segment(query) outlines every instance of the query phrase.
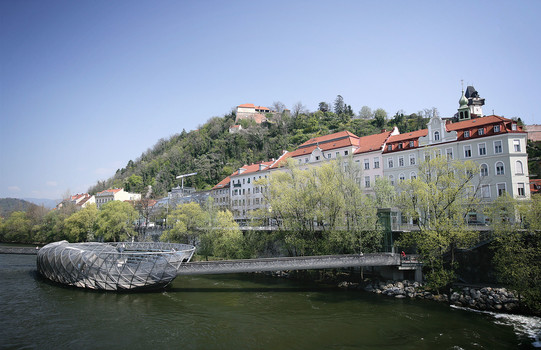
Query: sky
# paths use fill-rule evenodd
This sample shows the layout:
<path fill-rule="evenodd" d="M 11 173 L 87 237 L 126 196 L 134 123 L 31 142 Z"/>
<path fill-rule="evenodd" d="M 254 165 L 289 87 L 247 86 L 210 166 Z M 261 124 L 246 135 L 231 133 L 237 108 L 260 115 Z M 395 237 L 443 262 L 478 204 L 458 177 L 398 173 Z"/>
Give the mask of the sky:
<path fill-rule="evenodd" d="M 210 118 L 227 114 L 237 105 L 245 103 L 267 106 L 278 100 L 291 109 L 298 101 L 314 112 L 322 101 L 330 103 L 339 95 L 357 112 L 364 106 L 385 109 L 390 117 L 400 110 L 410 113 L 435 106 L 442 116 L 452 116 L 458 107 L 462 79 L 465 86 L 473 85 L 486 102 L 484 113 L 521 118 L 527 124 L 541 124 L 539 105 L 541 98 L 541 20 L 541 1 L 279 1 L 122 1 L 1 0 L 0 5 L 0 197 L 57 199 L 68 193 L 84 193 L 99 180 L 105 180 L 156 143 L 161 138 L 196 129 Z"/>

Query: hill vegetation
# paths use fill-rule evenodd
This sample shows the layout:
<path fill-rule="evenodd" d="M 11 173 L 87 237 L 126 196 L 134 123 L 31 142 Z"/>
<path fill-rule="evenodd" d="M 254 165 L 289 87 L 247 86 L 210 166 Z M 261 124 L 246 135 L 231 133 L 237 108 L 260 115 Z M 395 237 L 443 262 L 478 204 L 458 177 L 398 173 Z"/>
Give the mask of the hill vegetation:
<path fill-rule="evenodd" d="M 425 128 L 430 116 L 438 111 L 434 108 L 407 115 L 402 111 L 397 112 L 390 120 L 383 109 L 372 110 L 365 105 L 356 116 L 351 107 L 345 103 L 341 96 L 337 96 L 332 108 L 326 102 L 321 102 L 317 111 L 311 113 L 300 103 L 295 104 L 291 112 L 283 112 L 286 106 L 276 101 L 272 108 L 280 113 L 267 115 L 268 121 L 258 125 L 250 120 L 239 120 L 242 130 L 236 133 L 229 133 L 229 128 L 235 124 L 236 114 L 233 112 L 222 117 L 213 117 L 196 130 L 188 132 L 184 130 L 180 133 L 159 141 L 135 160 L 130 160 L 125 167 L 116 171 L 115 175 L 105 181 L 100 181 L 88 190 L 92 194 L 110 188 L 124 188 L 128 191 L 142 193 L 151 185 L 153 197 L 164 196 L 169 190 L 177 185 L 175 177 L 180 174 L 198 172 L 197 176 L 187 178 L 185 185 L 194 187 L 200 190 L 209 189 L 242 165 L 279 157 L 284 150 L 292 150 L 297 146 L 313 137 L 346 130 L 360 136 L 378 133 L 382 129 L 397 126 L 402 133 Z"/>
<path fill-rule="evenodd" d="M 0 198 L 0 217 L 8 217 L 12 212 L 19 211 L 26 211 L 30 206 L 35 205 L 30 202 L 21 199 L 11 198 Z"/>

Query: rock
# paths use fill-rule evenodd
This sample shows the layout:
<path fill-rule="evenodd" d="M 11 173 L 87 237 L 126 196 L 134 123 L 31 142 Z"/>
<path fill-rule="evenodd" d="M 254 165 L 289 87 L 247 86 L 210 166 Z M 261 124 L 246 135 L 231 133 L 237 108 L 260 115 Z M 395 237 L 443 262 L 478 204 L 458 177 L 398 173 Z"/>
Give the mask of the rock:
<path fill-rule="evenodd" d="M 364 287 L 364 290 L 368 292 L 372 292 L 374 291 L 374 287 L 370 284 L 368 284 L 368 285 Z"/>
<path fill-rule="evenodd" d="M 502 309 L 502 305 L 501 304 L 498 304 L 494 305 L 494 308 L 498 310 L 501 310 Z"/>
<path fill-rule="evenodd" d="M 450 300 L 452 301 L 450 302 L 455 302 L 459 300 L 460 298 L 460 294 L 456 292 L 452 292 L 454 293 L 452 294 Z"/>
<path fill-rule="evenodd" d="M 401 294 L 397 294 L 399 295 L 395 295 L 395 298 L 399 298 L 400 299 L 405 298 L 405 296 Z"/>

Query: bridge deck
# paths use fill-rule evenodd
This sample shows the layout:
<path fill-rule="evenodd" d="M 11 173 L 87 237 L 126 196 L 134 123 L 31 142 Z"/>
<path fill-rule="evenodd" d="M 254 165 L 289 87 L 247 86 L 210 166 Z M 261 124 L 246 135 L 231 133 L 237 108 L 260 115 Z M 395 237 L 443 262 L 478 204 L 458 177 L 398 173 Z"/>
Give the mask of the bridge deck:
<path fill-rule="evenodd" d="M 270 258 L 258 259 L 248 259 L 198 262 L 193 262 L 182 264 L 178 270 L 177 275 L 218 274 L 237 273 L 267 271 L 296 270 L 351 267 L 358 266 L 400 266 L 400 255 L 395 253 L 373 253 L 375 254 L 353 255 L 342 255 L 320 256 Z"/>

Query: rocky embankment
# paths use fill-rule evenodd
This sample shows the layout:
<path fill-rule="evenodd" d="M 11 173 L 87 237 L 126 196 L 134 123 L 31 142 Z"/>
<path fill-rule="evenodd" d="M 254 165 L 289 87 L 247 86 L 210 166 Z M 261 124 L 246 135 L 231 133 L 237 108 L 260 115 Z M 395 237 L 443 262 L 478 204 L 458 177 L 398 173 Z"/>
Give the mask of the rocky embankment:
<path fill-rule="evenodd" d="M 450 297 L 446 294 L 434 294 L 426 289 L 422 283 L 414 282 L 405 280 L 403 281 L 372 281 L 360 285 L 356 283 L 346 282 L 341 282 L 338 287 L 352 289 L 363 289 L 365 291 L 397 298 L 412 298 L 434 300 L 444 302 L 448 302 L 453 305 L 475 309 L 500 312 L 511 312 L 519 309 L 519 302 L 517 293 L 503 288 L 496 288 L 486 287 L 480 288 L 466 287 L 459 289 L 452 290 Z"/>

